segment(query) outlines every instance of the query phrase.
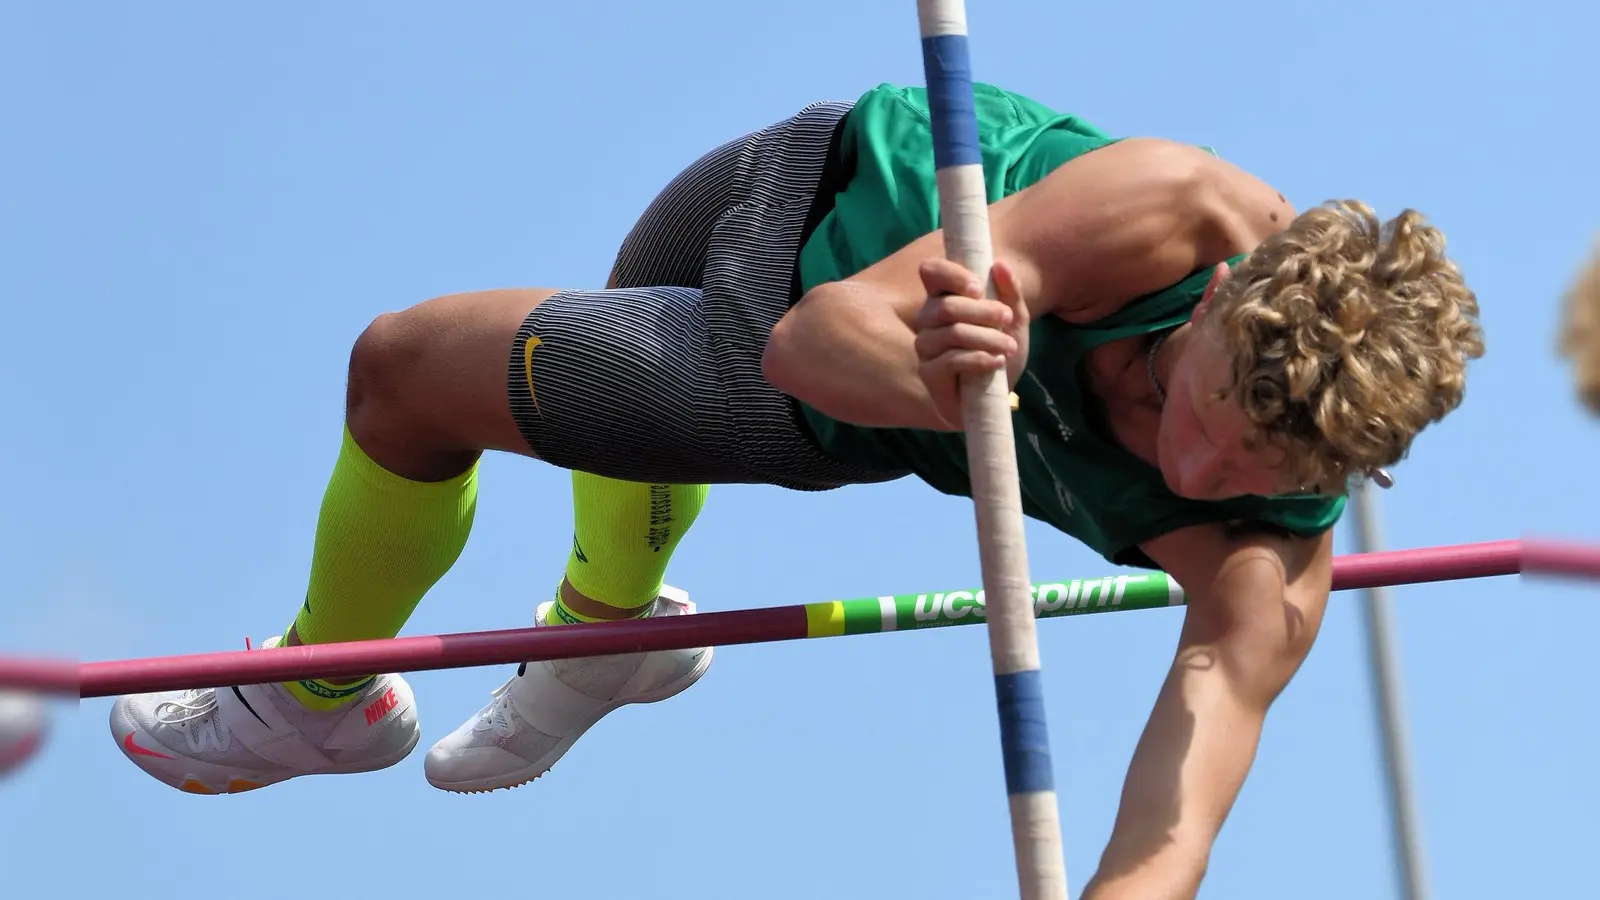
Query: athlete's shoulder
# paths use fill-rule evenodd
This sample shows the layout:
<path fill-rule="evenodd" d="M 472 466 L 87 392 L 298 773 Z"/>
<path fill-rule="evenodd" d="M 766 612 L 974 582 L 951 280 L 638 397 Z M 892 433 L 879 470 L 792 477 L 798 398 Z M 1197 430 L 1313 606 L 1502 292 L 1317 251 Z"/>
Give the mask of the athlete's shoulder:
<path fill-rule="evenodd" d="M 1070 160 L 1019 193 L 990 216 L 996 255 L 1007 259 L 1018 272 L 1027 295 L 1040 299 L 1038 314 L 1057 313 L 1077 320 L 1091 312 L 1097 317 L 1134 298 L 1169 287 L 1204 266 L 1219 261 L 1202 258 L 1201 247 L 1206 230 L 1200 178 L 1189 148 L 1170 141 L 1132 138 Z"/>

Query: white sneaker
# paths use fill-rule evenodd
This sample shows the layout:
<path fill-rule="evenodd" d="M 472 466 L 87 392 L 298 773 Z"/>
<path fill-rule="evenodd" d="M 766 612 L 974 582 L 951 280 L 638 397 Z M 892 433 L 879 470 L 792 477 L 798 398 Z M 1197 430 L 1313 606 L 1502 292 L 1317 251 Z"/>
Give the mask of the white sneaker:
<path fill-rule="evenodd" d="M 33 693 L 0 689 L 0 780 L 21 767 L 35 755 L 42 745 L 49 729 L 49 716 L 47 707 L 41 697 Z"/>
<path fill-rule="evenodd" d="M 699 681 L 713 660 L 712 647 L 525 663 L 518 674 L 493 692 L 493 701 L 431 749 L 425 758 L 425 773 L 432 786 L 451 792 L 474 793 L 521 786 L 547 772 L 590 727 L 610 712 L 626 704 L 658 702 L 678 694 Z M 665 586 L 649 616 L 690 615 L 696 609 L 683 591 Z M 540 627 L 553 600 L 539 605 L 535 625 Z"/>
<path fill-rule="evenodd" d="M 279 683 L 123 696 L 114 703 L 110 716 L 111 733 L 126 756 L 149 775 L 183 791 L 199 794 L 241 793 L 304 775 L 354 773 L 387 768 L 405 759 L 420 739 L 413 692 L 399 675 L 380 675 L 349 703 L 331 711 L 308 710 Z M 263 642 L 262 650 L 277 646 L 279 637 Z"/>

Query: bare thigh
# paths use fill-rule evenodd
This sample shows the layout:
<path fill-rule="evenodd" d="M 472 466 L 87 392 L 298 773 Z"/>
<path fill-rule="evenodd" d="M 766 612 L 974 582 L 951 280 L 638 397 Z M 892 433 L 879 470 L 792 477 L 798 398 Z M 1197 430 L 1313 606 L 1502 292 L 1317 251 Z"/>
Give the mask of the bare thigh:
<path fill-rule="evenodd" d="M 511 416 L 508 389 L 508 358 L 521 324 L 536 306 L 559 291 L 547 288 L 515 288 L 446 295 L 376 318 L 357 340 L 351 353 L 346 420 L 353 436 L 371 458 L 394 473 L 417 480 L 443 480 L 460 473 L 486 449 L 535 457 Z"/>

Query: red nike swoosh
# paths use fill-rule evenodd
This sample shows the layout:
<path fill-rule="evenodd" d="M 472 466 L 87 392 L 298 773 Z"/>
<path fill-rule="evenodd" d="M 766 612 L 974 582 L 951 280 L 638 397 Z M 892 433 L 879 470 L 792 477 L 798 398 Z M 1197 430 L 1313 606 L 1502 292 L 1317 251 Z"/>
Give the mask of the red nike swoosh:
<path fill-rule="evenodd" d="M 172 760 L 173 757 L 157 752 L 146 749 L 136 744 L 134 740 L 134 734 L 130 731 L 123 741 L 123 746 L 129 753 L 148 756 L 161 759 Z"/>

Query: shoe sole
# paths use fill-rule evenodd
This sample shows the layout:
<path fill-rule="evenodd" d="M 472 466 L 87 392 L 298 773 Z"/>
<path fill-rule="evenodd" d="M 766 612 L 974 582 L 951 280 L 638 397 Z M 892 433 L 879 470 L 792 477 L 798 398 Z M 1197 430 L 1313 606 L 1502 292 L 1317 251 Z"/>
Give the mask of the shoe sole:
<path fill-rule="evenodd" d="M 395 752 L 379 759 L 264 777 L 231 776 L 219 788 L 213 780 L 188 772 L 176 775 L 177 767 L 164 771 L 141 761 L 136 754 L 128 751 L 125 742 L 128 734 L 115 734 L 118 747 L 130 761 L 140 769 L 160 782 L 183 792 L 199 795 L 217 795 L 245 793 L 300 777 L 315 775 L 356 774 L 389 768 L 403 761 L 413 752 L 420 742 L 421 734 L 419 728 L 413 730 L 409 741 Z M 153 743 L 152 739 L 140 730 L 131 732 L 148 743 Z M 173 758 L 172 763 L 189 762 Z"/>
<path fill-rule="evenodd" d="M 548 753 L 537 762 L 508 776 L 447 782 L 428 777 L 429 784 L 441 790 L 458 794 L 484 794 L 503 789 L 512 789 L 531 783 L 546 774 L 585 733 L 603 718 L 616 710 L 629 705 L 653 703 L 668 699 L 686 690 L 700 679 L 709 668 L 715 649 L 708 647 L 703 657 L 689 673 L 656 691 L 609 704 L 601 708 L 597 714 L 573 730 Z"/>

